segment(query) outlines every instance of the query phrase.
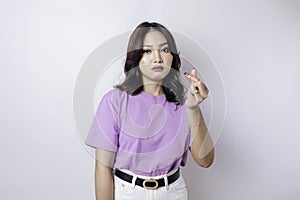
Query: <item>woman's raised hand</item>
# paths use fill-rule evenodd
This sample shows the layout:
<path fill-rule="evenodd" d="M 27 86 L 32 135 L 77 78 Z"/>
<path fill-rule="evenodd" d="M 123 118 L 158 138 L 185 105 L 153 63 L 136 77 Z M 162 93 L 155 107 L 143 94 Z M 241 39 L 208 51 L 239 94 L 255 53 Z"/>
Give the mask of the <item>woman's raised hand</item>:
<path fill-rule="evenodd" d="M 207 98 L 209 90 L 208 89 L 204 83 L 197 77 L 197 73 L 195 68 L 193 68 L 190 73 L 184 72 L 185 76 L 189 78 L 191 81 L 191 85 L 188 91 L 187 98 L 185 102 L 185 104 L 186 108 L 193 109 L 197 107 L 203 100 Z"/>

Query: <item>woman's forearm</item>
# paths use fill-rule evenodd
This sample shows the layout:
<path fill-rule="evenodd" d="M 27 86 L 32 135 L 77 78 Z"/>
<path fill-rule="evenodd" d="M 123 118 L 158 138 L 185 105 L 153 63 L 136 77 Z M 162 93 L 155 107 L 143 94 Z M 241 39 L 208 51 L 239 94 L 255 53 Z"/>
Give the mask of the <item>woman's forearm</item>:
<path fill-rule="evenodd" d="M 114 188 L 113 177 L 112 168 L 109 167 L 104 165 L 98 161 L 96 161 L 95 172 L 95 186 L 96 200 L 113 200 L 114 198 Z"/>
<path fill-rule="evenodd" d="M 202 114 L 200 109 L 201 108 L 197 106 L 196 108 L 190 109 L 186 109 L 190 127 L 191 131 L 192 138 L 191 152 L 194 159 L 197 163 L 199 165 L 203 167 L 209 167 L 212 163 L 214 159 L 214 151 L 213 142 L 206 125 Z"/>

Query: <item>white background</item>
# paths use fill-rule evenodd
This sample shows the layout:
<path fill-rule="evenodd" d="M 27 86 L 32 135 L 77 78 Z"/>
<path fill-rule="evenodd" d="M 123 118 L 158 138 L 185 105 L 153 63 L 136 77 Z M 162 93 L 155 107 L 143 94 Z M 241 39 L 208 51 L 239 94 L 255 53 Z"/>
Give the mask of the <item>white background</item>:
<path fill-rule="evenodd" d="M 103 42 L 117 34 L 134 29 L 143 20 L 160 22 L 170 29 L 183 33 L 203 45 L 218 67 L 223 80 L 227 98 L 226 108 L 227 112 L 224 128 L 216 146 L 216 160 L 210 169 L 198 168 L 190 155 L 188 165 L 183 171 L 189 190 L 190 200 L 246 200 L 259 199 L 266 200 L 299 199 L 300 162 L 299 158 L 300 86 L 300 2 L 296 0 L 255 0 L 249 1 L 243 0 L 177 1 L 107 1 L 69 1 L 65 0 L 45 1 L 32 0 L 22 1 L 1 1 L 0 3 L 0 43 L 1 135 L 0 146 L 1 160 L 0 199 L 19 200 L 52 199 L 94 199 L 94 188 L 93 175 L 94 161 L 84 148 L 78 136 L 73 119 L 72 97 L 76 78 L 82 65 L 91 52 Z"/>

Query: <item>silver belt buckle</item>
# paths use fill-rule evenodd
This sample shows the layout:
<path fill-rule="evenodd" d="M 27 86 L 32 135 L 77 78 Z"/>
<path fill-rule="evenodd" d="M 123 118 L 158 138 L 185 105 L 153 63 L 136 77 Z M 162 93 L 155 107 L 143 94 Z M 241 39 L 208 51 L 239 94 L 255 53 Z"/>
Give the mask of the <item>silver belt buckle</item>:
<path fill-rule="evenodd" d="M 157 180 L 153 179 L 147 179 L 149 180 L 144 180 L 143 183 L 143 187 L 147 189 L 152 189 L 153 190 L 158 188 L 158 184 Z M 155 186 L 146 186 L 146 182 L 147 184 L 148 182 L 153 183 L 155 183 Z"/>

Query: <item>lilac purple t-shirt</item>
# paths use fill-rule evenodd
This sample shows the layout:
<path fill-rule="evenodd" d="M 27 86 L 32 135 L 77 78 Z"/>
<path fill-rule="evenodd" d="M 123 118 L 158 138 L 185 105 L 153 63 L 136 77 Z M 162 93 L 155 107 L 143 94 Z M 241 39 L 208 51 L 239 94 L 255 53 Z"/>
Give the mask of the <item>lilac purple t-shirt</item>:
<path fill-rule="evenodd" d="M 161 175 L 186 164 L 188 151 L 191 144 L 191 138 L 186 111 L 184 105 L 178 105 L 175 111 L 176 105 L 172 102 L 168 102 L 165 95 L 155 96 L 148 94 L 143 91 L 137 95 L 133 96 L 128 94 L 124 91 L 114 88 L 106 93 L 102 98 L 90 127 L 86 140 L 86 144 L 92 147 L 103 149 L 109 151 L 116 152 L 116 156 L 114 165 L 110 167 L 127 169 L 137 174 L 149 176 L 154 176 Z"/>

